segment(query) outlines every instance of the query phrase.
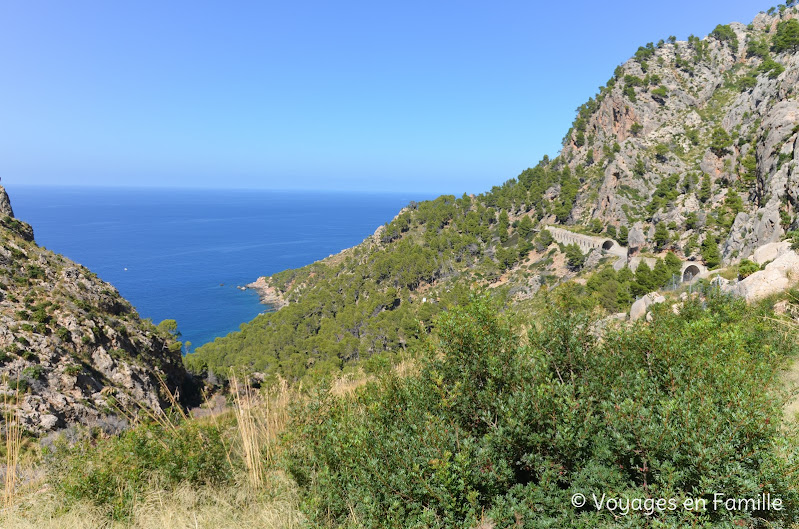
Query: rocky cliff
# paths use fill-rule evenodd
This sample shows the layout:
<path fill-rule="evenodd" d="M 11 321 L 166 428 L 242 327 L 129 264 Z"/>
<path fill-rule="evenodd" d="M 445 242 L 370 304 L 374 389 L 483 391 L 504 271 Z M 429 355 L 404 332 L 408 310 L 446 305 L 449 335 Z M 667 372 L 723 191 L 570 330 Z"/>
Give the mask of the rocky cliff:
<path fill-rule="evenodd" d="M 15 218 L 5 189 L 0 187 L 0 332 L 0 389 L 28 432 L 39 434 L 77 423 L 114 431 L 125 425 L 126 416 L 135 415 L 142 407 L 159 412 L 171 402 L 165 391 L 186 393 L 187 379 L 182 363 L 179 345 L 148 322 L 141 320 L 131 305 L 110 285 L 82 266 L 36 245 L 31 227 Z"/>
<path fill-rule="evenodd" d="M 637 228 L 651 244 L 657 224 L 663 223 L 669 230 L 673 248 L 690 257 L 706 237 L 717 238 L 726 263 L 748 256 L 760 245 L 780 240 L 786 231 L 797 228 L 796 209 L 799 204 L 799 142 L 799 102 L 796 95 L 799 78 L 799 25 L 796 7 L 759 14 L 749 26 L 737 23 L 717 27 L 709 36 L 681 42 L 673 38 L 641 47 L 634 57 L 618 68 L 606 86 L 578 111 L 578 117 L 565 139 L 561 159 L 581 175 L 582 184 L 567 224 L 586 224 L 594 217 L 618 227 Z"/>

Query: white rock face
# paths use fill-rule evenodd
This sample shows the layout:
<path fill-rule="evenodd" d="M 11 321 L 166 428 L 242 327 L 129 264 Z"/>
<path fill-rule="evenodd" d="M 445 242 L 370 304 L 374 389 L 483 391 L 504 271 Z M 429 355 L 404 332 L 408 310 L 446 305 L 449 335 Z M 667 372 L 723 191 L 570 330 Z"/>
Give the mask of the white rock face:
<path fill-rule="evenodd" d="M 652 292 L 644 296 L 640 299 L 634 302 L 630 310 L 630 320 L 635 321 L 646 315 L 649 307 L 654 304 L 665 302 L 665 298 L 656 292 Z"/>
<path fill-rule="evenodd" d="M 753 261 L 756 263 L 761 265 L 769 261 L 773 261 L 784 254 L 791 250 L 791 243 L 787 241 L 771 243 L 762 246 L 756 249 L 753 255 Z"/>
<path fill-rule="evenodd" d="M 722 289 L 742 297 L 748 302 L 755 301 L 786 290 L 799 280 L 799 256 L 794 250 L 788 250 L 766 266 L 765 269 L 754 273 L 737 284 Z"/>

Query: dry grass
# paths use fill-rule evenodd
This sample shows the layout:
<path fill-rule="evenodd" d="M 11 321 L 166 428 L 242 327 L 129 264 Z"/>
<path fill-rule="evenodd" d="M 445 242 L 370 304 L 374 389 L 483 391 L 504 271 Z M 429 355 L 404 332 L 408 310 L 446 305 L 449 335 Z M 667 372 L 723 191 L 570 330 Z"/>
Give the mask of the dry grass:
<path fill-rule="evenodd" d="M 80 529 L 117 528 L 142 529 L 147 528 L 180 529 L 287 528 L 307 527 L 307 522 L 301 513 L 297 485 L 277 467 L 281 446 L 280 437 L 289 421 L 290 406 L 304 398 L 301 387 L 291 387 L 283 380 L 265 390 L 258 391 L 233 376 L 231 382 L 233 409 L 196 419 L 185 417 L 187 421 L 198 420 L 231 425 L 227 449 L 229 461 L 237 459 L 243 462 L 244 470 L 232 485 L 216 487 L 192 487 L 187 485 L 169 491 L 153 486 L 148 494 L 134 506 L 130 520 L 124 523 L 110 520 L 102 510 L 90 504 L 81 504 L 65 507 L 61 498 L 41 480 L 10 498 L 0 510 L 0 527 L 4 529 Z M 342 398 L 347 398 L 372 378 L 361 373 L 344 375 L 332 383 L 330 392 Z M 178 426 L 168 415 L 144 410 L 149 419 L 161 423 L 167 431 Z M 414 362 L 404 362 L 395 368 L 401 377 L 418 369 Z M 135 426 L 139 417 L 130 410 L 120 410 Z M 18 455 L 20 431 L 10 440 Z"/>
<path fill-rule="evenodd" d="M 197 489 L 185 486 L 174 491 L 153 491 L 135 507 L 130 522 L 112 522 L 93 506 L 86 504 L 77 505 L 65 512 L 61 512 L 59 498 L 47 491 L 28 496 L 11 507 L 0 511 L 0 526 L 4 529 L 72 529 L 124 528 L 129 529 L 238 529 L 242 528 L 291 529 L 305 526 L 305 521 L 299 509 L 299 501 L 294 488 L 289 479 L 275 472 L 268 475 L 268 489 L 259 491 L 247 486 L 237 486 Z"/>
<path fill-rule="evenodd" d="M 344 397 L 352 395 L 357 389 L 367 384 L 374 377 L 367 376 L 361 371 L 354 374 L 352 373 L 345 374 L 332 381 L 330 389 L 330 394 L 339 397 Z"/>
<path fill-rule="evenodd" d="M 238 379 L 234 376 L 231 381 L 233 391 L 236 404 L 236 410 L 235 415 L 243 453 L 243 458 L 251 487 L 259 488 L 263 486 L 262 440 L 268 435 L 266 424 L 261 420 L 263 414 L 258 412 L 263 408 L 256 401 L 257 397 L 253 393 L 248 380 L 246 380 L 242 389 L 239 384 Z"/>
<path fill-rule="evenodd" d="M 3 507 L 7 507 L 13 503 L 17 490 L 17 483 L 20 455 L 23 439 L 22 435 L 23 431 L 17 416 L 15 405 L 19 398 L 19 376 L 18 378 L 13 399 L 10 399 L 8 393 L 3 393 L 3 413 L 5 428 L 5 453 L 4 486 L 2 502 Z"/>
<path fill-rule="evenodd" d="M 231 486 L 201 488 L 186 486 L 170 491 L 153 487 L 144 499 L 135 506 L 129 523 L 113 522 L 97 508 L 89 504 L 74 505 L 65 510 L 61 501 L 46 485 L 38 484 L 38 490 L 11 497 L 0 511 L 0 526 L 4 529 L 53 528 L 86 529 L 109 528 L 193 528 L 292 528 L 304 526 L 305 522 L 299 508 L 299 500 L 294 482 L 275 467 L 280 450 L 279 438 L 289 420 L 289 406 L 300 397 L 300 388 L 292 388 L 283 380 L 263 392 L 257 392 L 248 383 L 232 378 L 231 383 L 235 408 L 229 412 L 193 419 L 184 416 L 183 420 L 212 421 L 218 423 L 235 418 L 234 434 L 227 447 L 228 459 L 240 458 L 246 470 Z M 144 409 L 144 413 L 150 420 L 158 422 L 168 431 L 179 426 L 169 416 Z M 8 450 L 9 454 L 19 454 L 19 433 L 9 438 L 16 451 Z M 122 413 L 135 425 L 138 421 L 138 414 L 122 409 Z"/>

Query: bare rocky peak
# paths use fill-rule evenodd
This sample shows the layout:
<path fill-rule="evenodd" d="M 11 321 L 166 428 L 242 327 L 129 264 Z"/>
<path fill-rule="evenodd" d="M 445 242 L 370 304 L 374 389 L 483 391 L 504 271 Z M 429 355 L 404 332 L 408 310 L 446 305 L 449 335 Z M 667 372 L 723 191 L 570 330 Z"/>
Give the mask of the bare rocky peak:
<path fill-rule="evenodd" d="M 7 193 L 4 187 L 0 185 L 0 216 L 5 216 L 14 217 L 14 213 Z"/>

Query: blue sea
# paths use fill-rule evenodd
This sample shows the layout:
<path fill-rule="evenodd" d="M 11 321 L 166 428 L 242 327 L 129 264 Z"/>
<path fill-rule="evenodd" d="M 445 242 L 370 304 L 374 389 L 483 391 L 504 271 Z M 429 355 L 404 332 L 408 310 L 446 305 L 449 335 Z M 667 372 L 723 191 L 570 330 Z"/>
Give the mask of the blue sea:
<path fill-rule="evenodd" d="M 285 269 L 300 267 L 357 244 L 413 200 L 420 201 L 434 197 L 421 193 L 377 194 L 283 191 L 249 191 L 7 186 L 16 217 L 33 225 L 37 243 L 84 265 L 110 283 L 135 306 L 141 316 L 156 323 L 169 318 L 177 320 L 183 339 L 192 342 L 192 349 L 235 330 L 270 307 L 261 304 L 255 292 L 236 288 Z"/>

